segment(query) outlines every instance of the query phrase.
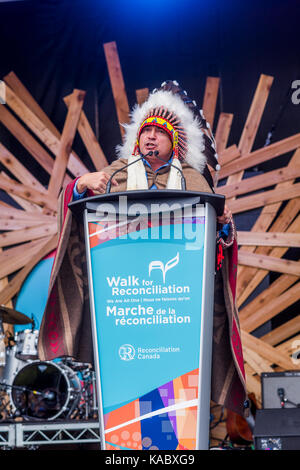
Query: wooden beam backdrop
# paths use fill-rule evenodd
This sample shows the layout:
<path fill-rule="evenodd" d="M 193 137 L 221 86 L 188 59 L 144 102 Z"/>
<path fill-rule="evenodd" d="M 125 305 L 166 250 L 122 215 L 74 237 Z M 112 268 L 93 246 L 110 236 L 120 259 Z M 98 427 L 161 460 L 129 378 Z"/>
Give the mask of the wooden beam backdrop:
<path fill-rule="evenodd" d="M 239 257 L 237 288 L 237 301 L 241 324 L 248 392 L 255 394 L 258 404 L 261 402 L 260 373 L 265 372 L 299 369 L 299 365 L 292 362 L 293 346 L 300 337 L 300 315 L 288 320 L 259 338 L 254 333 L 256 329 L 297 303 L 300 298 L 300 261 L 288 258 L 289 248 L 300 248 L 300 183 L 295 182 L 300 176 L 300 134 L 292 135 L 261 149 L 252 150 L 266 108 L 274 77 L 260 75 L 239 142 L 227 147 L 233 120 L 239 118 L 225 111 L 216 116 L 220 79 L 208 76 L 203 94 L 202 109 L 207 120 L 214 129 L 221 169 L 214 177 L 216 191 L 226 196 L 227 202 L 234 214 L 246 213 L 255 208 L 260 208 L 260 215 L 248 231 L 238 231 Z M 19 155 L 14 155 L 0 141 L 0 161 L 4 170 L 0 173 L 0 189 L 6 192 L 18 206 L 0 201 L 1 216 L 0 221 L 0 303 L 11 306 L 29 273 L 42 258 L 55 249 L 57 241 L 56 214 L 57 197 L 61 189 L 74 177 L 89 171 L 72 148 L 77 130 L 96 170 L 100 170 L 107 165 L 107 160 L 84 112 L 85 91 L 77 90 L 65 97 L 66 117 L 62 132 L 57 129 L 16 75 L 12 72 L 2 78 L 6 84 L 6 105 L 0 105 L 0 121 L 35 161 L 49 176 L 49 184 L 47 188 L 22 165 Z M 124 79 L 116 43 L 112 42 L 103 45 L 116 110 L 117 124 L 123 137 L 123 124 L 129 121 L 129 107 Z M 250 168 L 288 153 L 294 152 L 290 162 L 284 167 L 244 179 L 244 173 Z M 135 90 L 137 103 L 142 104 L 150 93 L 147 87 Z M 227 434 L 223 420 L 219 427 L 214 427 L 211 437 L 217 439 Z M 270 273 L 274 273 L 273 280 L 255 296 L 255 290 Z"/>

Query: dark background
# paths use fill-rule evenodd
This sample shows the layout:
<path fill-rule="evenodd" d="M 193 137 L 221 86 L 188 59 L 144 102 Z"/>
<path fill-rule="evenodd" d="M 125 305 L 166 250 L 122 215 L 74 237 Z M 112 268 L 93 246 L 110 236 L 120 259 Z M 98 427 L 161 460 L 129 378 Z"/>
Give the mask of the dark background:
<path fill-rule="evenodd" d="M 293 104 L 291 98 L 293 81 L 300 78 L 300 51 L 299 30 L 300 0 L 211 0 L 207 3 L 203 0 L 126 0 L 56 0 L 0 2 L 0 79 L 13 70 L 61 132 L 66 116 L 66 107 L 62 99 L 76 88 L 87 91 L 84 110 L 109 162 L 115 159 L 115 147 L 121 140 L 103 49 L 104 42 L 116 41 L 130 107 L 134 106 L 136 89 L 158 87 L 165 79 L 175 79 L 201 107 L 207 75 L 221 78 L 216 117 L 221 111 L 235 114 L 228 144 L 238 144 L 260 75 L 264 74 L 273 76 L 274 80 L 253 149 L 264 147 L 269 132 L 272 131 L 272 142 L 278 141 L 300 131 L 300 105 Z M 0 139 L 39 179 L 46 186 L 50 177 L 0 123 Z M 288 154 L 270 161 L 255 169 L 261 172 L 285 165 L 292 155 Z M 253 211 L 237 218 L 238 229 L 249 229 L 260 211 Z M 91 171 L 93 165 L 78 135 L 74 143 L 74 149 Z M 290 250 L 286 256 L 297 259 L 299 250 Z"/>
<path fill-rule="evenodd" d="M 300 107 L 291 102 L 291 83 L 300 77 L 299 21 L 300 7 L 298 0 L 234 0 L 220 1 L 186 0 L 182 1 L 158 0 L 147 1 L 137 0 L 60 0 L 26 1 L 0 2 L 0 41 L 1 47 L 0 78 L 13 70 L 61 131 L 66 115 L 66 108 L 62 99 L 76 87 L 87 91 L 84 109 L 108 160 L 112 161 L 115 157 L 114 148 L 121 140 L 103 49 L 103 43 L 116 40 L 130 107 L 135 103 L 135 89 L 147 87 L 153 89 L 167 79 L 176 79 L 188 93 L 201 106 L 207 76 L 219 76 L 221 80 L 216 116 L 222 111 L 235 114 L 228 144 L 238 143 L 259 78 L 261 74 L 271 75 L 275 78 L 253 149 L 264 146 L 269 130 L 273 131 L 272 140 L 277 141 L 300 131 Z M 47 184 L 49 177 L 0 124 L 0 140 L 14 150 L 20 159 Z M 79 137 L 75 141 L 75 150 L 91 170 L 91 162 Z M 263 165 L 258 169 L 264 170 L 281 166 L 288 160 L 288 154 Z"/>

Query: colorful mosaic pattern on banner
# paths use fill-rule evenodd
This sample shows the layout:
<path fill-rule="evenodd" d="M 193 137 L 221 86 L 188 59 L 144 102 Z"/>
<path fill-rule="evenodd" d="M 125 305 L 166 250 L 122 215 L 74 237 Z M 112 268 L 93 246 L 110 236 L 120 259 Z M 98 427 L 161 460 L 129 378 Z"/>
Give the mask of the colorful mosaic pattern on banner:
<path fill-rule="evenodd" d="M 171 381 L 136 400 L 104 415 L 105 431 L 106 450 L 166 450 L 194 450 L 196 445 L 197 409 L 196 402 L 198 394 L 198 369 L 193 371 Z"/>
<path fill-rule="evenodd" d="M 204 249 L 205 217 L 181 217 L 166 221 L 155 221 L 140 217 L 138 226 L 135 221 L 120 220 L 89 222 L 89 238 L 93 284 L 95 319 L 100 374 L 106 449 L 167 450 L 196 450 L 197 428 L 202 288 L 202 272 Z"/>

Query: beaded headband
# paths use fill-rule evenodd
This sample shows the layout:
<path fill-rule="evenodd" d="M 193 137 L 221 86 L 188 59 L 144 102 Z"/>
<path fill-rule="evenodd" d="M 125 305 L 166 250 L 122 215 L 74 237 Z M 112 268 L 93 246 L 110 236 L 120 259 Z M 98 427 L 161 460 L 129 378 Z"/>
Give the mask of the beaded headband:
<path fill-rule="evenodd" d="M 173 154 L 174 158 L 178 158 L 183 161 L 183 151 L 186 148 L 185 143 L 186 137 L 185 133 L 183 129 L 179 124 L 180 121 L 178 119 L 175 115 L 162 107 L 158 109 L 154 109 L 149 111 L 148 115 L 139 128 L 137 140 L 134 154 L 139 153 L 139 138 L 142 131 L 145 127 L 150 126 L 154 126 L 158 127 L 162 129 L 167 133 L 171 140 L 173 147 Z"/>

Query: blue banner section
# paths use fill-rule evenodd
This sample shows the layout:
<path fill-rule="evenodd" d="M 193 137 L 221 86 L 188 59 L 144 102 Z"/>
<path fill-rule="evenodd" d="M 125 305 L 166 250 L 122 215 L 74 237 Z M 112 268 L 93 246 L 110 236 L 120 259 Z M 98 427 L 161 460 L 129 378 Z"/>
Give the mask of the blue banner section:
<path fill-rule="evenodd" d="M 16 309 L 30 318 L 34 319 L 34 325 L 35 329 L 39 329 L 41 324 L 42 319 L 47 300 L 50 276 L 54 258 L 53 256 L 42 260 L 34 267 L 25 280 L 20 290 L 16 303 Z M 16 332 L 25 330 L 27 328 L 31 328 L 33 324 L 29 323 L 28 325 L 14 325 L 14 331 Z"/>
<path fill-rule="evenodd" d="M 149 228 L 140 231 L 138 237 L 121 237 L 96 245 L 94 240 L 91 255 L 99 359 L 104 413 L 114 410 L 123 404 L 141 397 L 162 385 L 198 367 L 199 361 L 202 293 L 203 245 L 205 225 L 203 221 L 189 221 L 189 227 L 197 223 L 197 242 L 192 249 L 187 249 L 191 242 L 189 232 L 182 229 L 182 235 L 180 239 L 157 237 L 157 228 Z M 155 237 L 151 237 L 151 230 L 155 231 Z"/>
<path fill-rule="evenodd" d="M 152 450 L 157 449 L 176 449 L 178 444 L 178 440 L 173 426 L 167 413 L 163 413 L 160 415 L 155 416 L 150 419 L 141 420 L 141 432 L 143 436 L 152 436 L 152 438 L 144 438 L 142 442 L 143 446 L 143 450 L 147 450 L 151 447 Z M 163 409 L 164 405 L 157 389 L 139 398 L 140 410 L 140 415 L 147 414 L 150 402 L 152 409 Z"/>

